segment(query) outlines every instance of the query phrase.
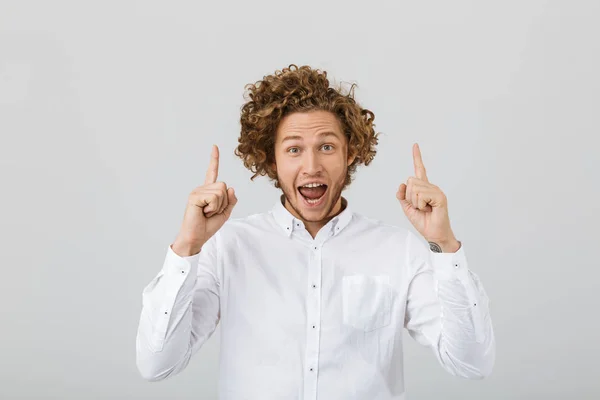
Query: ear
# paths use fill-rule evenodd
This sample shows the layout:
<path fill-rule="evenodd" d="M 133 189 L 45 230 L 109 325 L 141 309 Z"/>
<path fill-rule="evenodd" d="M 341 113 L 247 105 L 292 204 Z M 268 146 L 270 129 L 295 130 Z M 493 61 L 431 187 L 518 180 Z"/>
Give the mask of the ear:
<path fill-rule="evenodd" d="M 347 165 L 350 166 L 354 161 L 356 157 L 356 155 L 354 154 L 349 153 L 348 158 Z"/>

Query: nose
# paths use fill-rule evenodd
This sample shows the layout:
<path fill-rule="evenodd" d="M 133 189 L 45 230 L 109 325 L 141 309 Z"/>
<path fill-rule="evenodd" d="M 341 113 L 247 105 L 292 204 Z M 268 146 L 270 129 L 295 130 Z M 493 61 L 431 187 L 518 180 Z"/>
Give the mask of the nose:
<path fill-rule="evenodd" d="M 303 162 L 303 170 L 304 174 L 309 175 L 315 175 L 322 172 L 322 168 L 321 161 L 318 155 L 313 151 L 308 151 L 303 154 L 305 154 Z"/>

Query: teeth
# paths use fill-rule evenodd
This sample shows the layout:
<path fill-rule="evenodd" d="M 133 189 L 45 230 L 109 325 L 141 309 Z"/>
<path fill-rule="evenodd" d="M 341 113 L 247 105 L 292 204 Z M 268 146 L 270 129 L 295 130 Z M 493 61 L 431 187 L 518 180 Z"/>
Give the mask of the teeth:
<path fill-rule="evenodd" d="M 301 186 L 303 187 L 306 187 L 311 188 L 315 187 L 324 186 L 324 184 L 316 183 L 310 183 L 305 185 Z"/>
<path fill-rule="evenodd" d="M 311 204 L 315 204 L 319 202 L 322 199 L 320 198 L 318 199 L 312 200 L 306 199 L 307 202 Z"/>
<path fill-rule="evenodd" d="M 316 204 L 320 201 L 322 200 L 325 195 L 324 193 L 320 198 L 312 200 L 309 199 L 303 196 L 302 196 L 305 200 L 307 202 L 310 204 Z M 307 184 L 300 187 L 313 188 L 322 186 L 326 186 L 325 184 L 317 183 L 311 183 Z"/>

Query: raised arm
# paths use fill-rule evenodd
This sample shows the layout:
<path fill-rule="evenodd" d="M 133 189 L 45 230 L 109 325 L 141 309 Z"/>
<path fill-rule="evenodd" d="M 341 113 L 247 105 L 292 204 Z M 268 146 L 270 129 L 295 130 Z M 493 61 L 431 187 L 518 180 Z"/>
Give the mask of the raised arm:
<path fill-rule="evenodd" d="M 173 244 L 169 246 L 162 268 L 156 277 L 144 288 L 142 296 L 142 309 L 136 339 L 136 361 L 138 369 L 143 378 L 152 381 L 162 380 L 183 370 L 187 365 L 191 357 L 213 333 L 220 319 L 219 300 L 219 281 L 217 272 L 219 248 L 219 238 L 218 231 L 228 219 L 237 201 L 233 188 L 228 188 L 224 182 L 217 182 L 219 157 L 218 147 L 214 146 L 204 185 L 197 187 L 189 196 L 181 228 Z"/>

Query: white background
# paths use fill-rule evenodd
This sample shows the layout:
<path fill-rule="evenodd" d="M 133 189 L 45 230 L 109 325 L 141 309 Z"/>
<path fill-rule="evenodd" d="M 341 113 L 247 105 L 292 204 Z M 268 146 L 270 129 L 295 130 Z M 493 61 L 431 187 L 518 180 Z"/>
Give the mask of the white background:
<path fill-rule="evenodd" d="M 168 246 L 177 234 L 189 191 L 203 182 L 212 143 L 221 146 L 221 179 L 235 187 L 239 200 L 233 218 L 270 209 L 278 194 L 265 177 L 254 181 L 235 156 L 244 86 L 292 63 L 325 69 L 334 82 L 358 82 L 357 100 L 375 113 L 376 130 L 383 132 L 374 164 L 361 170 L 345 195 L 358 213 L 409 227 L 394 192 L 412 173 L 411 144 L 419 142 L 431 182 L 441 187 L 448 197 L 453 230 L 468 248 L 469 265 L 481 278 L 490 297 L 498 349 L 494 374 L 484 381 L 468 381 L 448 375 L 429 352 L 407 337 L 406 381 L 409 399 L 599 399 L 599 219 L 600 1 L 391 1 L 387 2 L 305 1 L 257 1 L 242 2 L 156 1 L 0 1 L 0 161 L 1 165 L 0 390 L 1 399 L 215 399 L 219 343 L 217 331 L 179 376 L 156 384 L 142 381 L 135 367 L 135 338 L 143 288 L 160 269 Z"/>

